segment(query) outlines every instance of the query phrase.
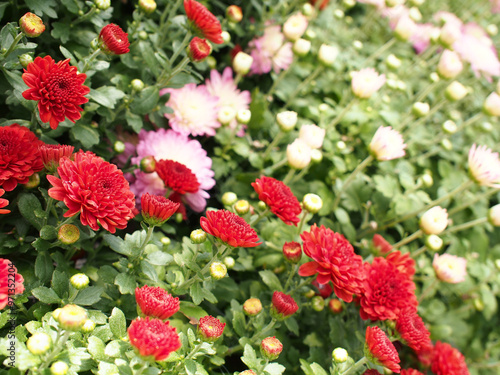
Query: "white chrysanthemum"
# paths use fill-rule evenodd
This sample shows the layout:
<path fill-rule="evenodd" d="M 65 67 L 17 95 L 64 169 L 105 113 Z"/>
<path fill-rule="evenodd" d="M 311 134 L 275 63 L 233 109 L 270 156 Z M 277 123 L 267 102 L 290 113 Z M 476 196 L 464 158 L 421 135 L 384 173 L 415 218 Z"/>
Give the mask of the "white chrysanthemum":
<path fill-rule="evenodd" d="M 201 135 L 207 135 L 211 136 L 215 135 L 215 129 L 221 126 L 217 120 L 218 112 L 218 99 L 210 94 L 206 86 L 190 83 L 179 89 L 169 88 L 160 91 L 160 95 L 170 92 L 170 97 L 166 105 L 172 108 L 174 113 L 164 114 L 169 121 L 169 125 L 176 131 L 185 135 L 190 134 L 194 136 Z"/>
<path fill-rule="evenodd" d="M 405 151 L 406 145 L 400 133 L 390 127 L 385 127 L 381 126 L 376 131 L 369 146 L 369 149 L 376 159 L 380 161 L 387 161 L 405 156 Z"/>
<path fill-rule="evenodd" d="M 468 261 L 464 258 L 453 255 L 447 254 L 443 254 L 440 256 L 437 254 L 435 254 L 432 264 L 438 278 L 443 281 L 454 284 L 459 283 L 464 281 L 467 274 L 466 267 Z"/>
<path fill-rule="evenodd" d="M 302 169 L 306 167 L 311 161 L 311 149 L 305 142 L 300 139 L 296 139 L 293 143 L 287 146 L 287 152 L 288 164 L 293 168 L 298 169 Z"/>
<path fill-rule="evenodd" d="M 299 132 L 299 139 L 303 140 L 311 149 L 318 149 L 322 147 L 326 131 L 318 126 L 313 124 L 309 124 L 307 125 L 302 125 Z"/>
<path fill-rule="evenodd" d="M 308 21 L 306 17 L 301 13 L 296 13 L 288 18 L 286 22 L 284 23 L 283 28 L 283 33 L 287 39 L 291 41 L 295 41 L 301 37 L 306 31 L 308 25 Z"/>
<path fill-rule="evenodd" d="M 500 188 L 500 162 L 498 153 L 494 152 L 486 146 L 481 146 L 477 147 L 474 143 L 469 152 L 468 160 L 469 168 L 469 172 L 472 177 L 479 185 Z"/>

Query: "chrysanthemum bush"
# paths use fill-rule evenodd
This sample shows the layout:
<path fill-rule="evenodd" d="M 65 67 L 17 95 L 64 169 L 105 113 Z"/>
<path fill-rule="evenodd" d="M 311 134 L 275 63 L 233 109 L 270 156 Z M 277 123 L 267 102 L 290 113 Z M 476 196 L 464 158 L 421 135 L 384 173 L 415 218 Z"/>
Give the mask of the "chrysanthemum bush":
<path fill-rule="evenodd" d="M 0 310 L 0 361 L 9 374 L 277 374 L 344 375 L 391 373 L 435 375 L 498 374 L 500 365 L 498 298 L 500 294 L 499 194 L 500 174 L 498 117 L 500 113 L 498 1 L 290 1 L 202 1 L 193 0 L 73 1 L 0 2 Z"/>

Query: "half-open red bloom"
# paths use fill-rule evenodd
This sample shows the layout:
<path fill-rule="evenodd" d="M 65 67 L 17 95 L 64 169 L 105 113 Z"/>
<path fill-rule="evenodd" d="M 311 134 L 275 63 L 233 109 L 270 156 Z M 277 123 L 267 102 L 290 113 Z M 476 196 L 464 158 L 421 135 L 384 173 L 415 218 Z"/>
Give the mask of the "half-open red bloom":
<path fill-rule="evenodd" d="M 0 185 L 7 191 L 11 191 L 16 187 L 18 183 L 27 183 L 31 175 L 43 169 L 43 164 L 40 158 L 40 154 L 38 150 L 38 145 L 43 143 L 30 130 L 15 123 L 9 126 L 0 127 Z"/>
<path fill-rule="evenodd" d="M 399 271 L 407 275 L 411 280 L 415 273 L 415 262 L 413 258 L 412 259 L 409 253 L 402 254 L 400 251 L 394 251 L 386 256 L 386 258 L 390 263 L 394 264 Z"/>
<path fill-rule="evenodd" d="M 0 214 L 7 214 L 11 212 L 10 210 L 4 209 L 2 208 L 5 207 L 9 204 L 9 202 L 7 199 L 1 198 L 0 198 Z M 0 197 L 4 195 L 5 191 L 4 189 L 0 189 Z"/>
<path fill-rule="evenodd" d="M 222 31 L 220 22 L 205 6 L 194 0 L 184 0 L 184 6 L 187 17 L 191 22 L 195 29 L 196 33 L 216 44 L 222 44 L 223 40 L 221 35 Z"/>
<path fill-rule="evenodd" d="M 150 287 L 146 285 L 140 288 L 136 288 L 135 293 L 135 297 L 138 305 L 143 315 L 164 320 L 175 314 L 179 309 L 180 303 L 178 297 L 174 297 L 165 290 L 160 287 Z"/>
<path fill-rule="evenodd" d="M 189 56 L 193 61 L 198 62 L 202 61 L 211 54 L 212 48 L 210 44 L 204 39 L 199 38 L 195 37 L 189 42 L 189 50 L 188 52 Z"/>
<path fill-rule="evenodd" d="M 229 246 L 236 247 L 254 247 L 259 245 L 263 242 L 258 242 L 259 240 L 258 236 L 254 229 L 241 217 L 227 210 L 220 210 L 216 211 L 206 211 L 206 218 L 201 216 L 200 221 L 201 228 L 206 232 L 218 238 Z"/>
<path fill-rule="evenodd" d="M 366 279 L 364 283 L 364 292 L 361 296 L 360 301 L 360 314 L 362 319 L 381 320 L 396 320 L 404 309 L 409 307 L 415 310 L 418 304 L 415 294 L 415 285 L 405 273 L 399 271 L 396 266 L 384 258 L 376 257 L 372 264 L 365 263 Z"/>
<path fill-rule="evenodd" d="M 285 318 L 294 314 L 298 311 L 299 308 L 295 300 L 291 296 L 279 291 L 274 291 L 272 298 L 272 312 L 276 315 L 281 318 Z"/>
<path fill-rule="evenodd" d="M 141 195 L 141 204 L 142 214 L 144 221 L 151 225 L 155 225 L 156 226 L 161 225 L 169 219 L 179 208 L 180 204 L 172 201 L 162 196 L 155 195 L 151 195 L 148 193 Z"/>
<path fill-rule="evenodd" d="M 409 368 L 410 369 L 402 369 L 400 374 L 403 375 L 425 375 L 419 371 L 418 370 Z"/>
<path fill-rule="evenodd" d="M 199 190 L 200 184 L 197 179 L 195 174 L 187 167 L 183 164 L 172 160 L 158 160 L 156 164 L 155 170 L 160 178 L 164 181 L 166 187 L 180 194 L 193 193 L 197 192 Z"/>
<path fill-rule="evenodd" d="M 37 56 L 34 61 L 27 66 L 22 77 L 24 81 L 30 88 L 22 93 L 24 99 L 38 101 L 38 108 L 41 120 L 44 122 L 49 122 L 52 129 L 56 129 L 59 123 L 63 121 L 67 118 L 74 123 L 77 120 L 81 118 L 81 112 L 84 110 L 79 106 L 89 101 L 84 96 L 90 92 L 89 87 L 82 85 L 86 79 L 86 74 L 77 74 L 77 67 L 69 65 L 70 58 L 56 63 L 49 55 L 42 58 Z"/>
<path fill-rule="evenodd" d="M 268 205 L 271 211 L 279 217 L 284 222 L 288 225 L 297 225 L 300 221 L 298 216 L 302 210 L 298 201 L 288 186 L 286 186 L 283 182 L 270 177 L 263 176 L 261 179 L 257 179 L 254 183 L 251 184 L 259 196 L 259 199 Z"/>
<path fill-rule="evenodd" d="M 20 294 L 24 292 L 23 277 L 17 273 L 17 270 L 10 260 L 0 258 L 0 310 L 6 307 L 8 303 L 8 297 L 13 295 Z"/>
<path fill-rule="evenodd" d="M 205 316 L 199 319 L 198 331 L 204 340 L 209 341 L 214 341 L 222 336 L 226 323 L 223 323 L 216 318 L 212 316 Z"/>
<path fill-rule="evenodd" d="M 40 153 L 41 158 L 44 166 L 48 171 L 53 172 L 59 165 L 59 160 L 65 156 L 69 158 L 72 154 L 74 150 L 74 146 L 68 145 L 41 144 L 38 148 Z"/>
<path fill-rule="evenodd" d="M 385 333 L 377 326 L 372 327 L 368 326 L 366 331 L 365 352 L 366 357 L 376 364 L 386 367 L 392 371 L 398 373 L 400 372 L 400 358 L 394 346 Z"/>
<path fill-rule="evenodd" d="M 438 341 L 435 345 L 432 360 L 431 369 L 434 374 L 439 375 L 469 375 L 469 372 L 463 354 L 449 344 Z"/>
<path fill-rule="evenodd" d="M 65 203 L 69 210 L 65 212 L 64 217 L 70 217 L 79 213 L 82 224 L 90 226 L 94 230 L 98 230 L 100 225 L 111 233 L 115 233 L 116 228 L 121 229 L 126 228 L 128 220 L 134 217 L 133 210 L 135 206 L 134 194 L 130 191 L 129 184 L 121 171 L 115 165 L 105 161 L 90 151 L 84 152 L 80 151 L 74 155 L 74 161 L 66 157 L 60 159 L 60 165 L 57 170 L 60 178 L 48 174 L 47 178 L 53 186 L 48 192 L 49 196 Z"/>
<path fill-rule="evenodd" d="M 101 49 L 106 53 L 119 55 L 124 54 L 129 52 L 129 45 L 128 34 L 123 31 L 120 26 L 112 23 L 103 27 L 99 35 L 99 40 L 101 44 Z"/>
<path fill-rule="evenodd" d="M 391 251 L 392 249 L 392 245 L 379 234 L 375 234 L 373 237 L 372 242 L 375 249 L 381 254 L 385 254 Z"/>
<path fill-rule="evenodd" d="M 424 348 L 432 346 L 432 343 L 430 338 L 430 334 L 422 319 L 418 314 L 413 307 L 408 307 L 401 312 L 396 322 L 396 329 L 409 347 L 418 352 Z"/>
<path fill-rule="evenodd" d="M 152 356 L 157 361 L 165 360 L 169 355 L 171 353 L 179 349 L 182 345 L 181 343 L 175 327 L 171 327 L 168 321 L 164 322 L 158 319 L 150 319 L 147 317 L 143 319 L 139 318 L 132 321 L 128 329 L 128 334 L 131 345 L 137 349 L 140 355 L 146 358 Z"/>
<path fill-rule="evenodd" d="M 342 235 L 322 226 L 318 228 L 315 223 L 311 228 L 311 231 L 302 233 L 301 237 L 303 241 L 303 250 L 306 255 L 314 260 L 304 264 L 300 267 L 298 272 L 300 276 L 310 276 L 316 274 L 318 283 L 323 284 L 327 284 L 330 280 L 334 286 L 334 291 L 338 298 L 342 299 L 347 302 L 351 302 L 353 298 L 353 294 L 360 295 L 363 291 L 363 282 L 365 278 L 365 274 L 363 270 L 363 261 L 361 257 L 355 253 L 352 246 L 343 235 Z"/>

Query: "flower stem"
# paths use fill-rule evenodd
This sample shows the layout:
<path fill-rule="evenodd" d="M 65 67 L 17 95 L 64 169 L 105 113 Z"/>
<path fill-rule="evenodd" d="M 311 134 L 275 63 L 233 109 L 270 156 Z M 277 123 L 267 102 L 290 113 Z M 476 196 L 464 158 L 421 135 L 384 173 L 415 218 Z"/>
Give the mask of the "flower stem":
<path fill-rule="evenodd" d="M 285 185 L 288 184 L 295 174 L 297 169 L 291 168 L 283 180 L 283 182 Z"/>
<path fill-rule="evenodd" d="M 273 149 L 278 143 L 284 135 L 285 134 L 281 129 L 266 149 L 262 157 L 262 160 L 265 161 L 268 157 L 270 153 Z"/>
<path fill-rule="evenodd" d="M 364 60 L 364 65 L 365 67 L 368 63 L 377 58 L 392 46 L 398 40 L 394 37 L 393 37 L 389 40 L 383 45 L 368 57 Z"/>
<path fill-rule="evenodd" d="M 428 85 L 418 93 L 415 95 L 413 99 L 411 99 L 411 102 L 416 103 L 414 102 L 419 102 L 423 99 L 440 84 L 442 84 L 442 81 L 438 81 L 435 81 Z"/>
<path fill-rule="evenodd" d="M 357 98 L 353 98 L 348 104 L 332 121 L 326 128 L 334 128 L 343 118 L 358 101 L 358 99 Z"/>
<path fill-rule="evenodd" d="M 258 216 L 250 221 L 249 225 L 252 226 L 256 225 L 256 224 L 270 212 L 269 208 L 268 208 L 262 212 L 258 214 Z"/>
<path fill-rule="evenodd" d="M 407 244 L 416 239 L 420 238 L 423 234 L 422 230 L 419 229 L 411 235 L 405 238 L 393 245 L 393 249 L 397 249 Z"/>
<path fill-rule="evenodd" d="M 468 222 L 451 227 L 447 229 L 442 234 L 446 234 L 464 230 L 468 229 L 477 225 L 483 224 L 484 223 L 488 221 L 488 217 L 483 217 Z"/>
<path fill-rule="evenodd" d="M 297 228 L 297 235 L 301 235 L 300 234 L 302 230 L 303 225 L 306 220 L 306 218 L 308 214 L 307 210 L 304 209 L 302 215 L 302 217 L 299 224 Z"/>
<path fill-rule="evenodd" d="M 101 50 L 98 48 L 86 59 L 85 64 L 83 68 L 81 73 L 86 73 L 90 67 L 91 62 L 101 53 Z"/>
<path fill-rule="evenodd" d="M 267 98 L 272 97 L 278 85 L 285 77 L 291 70 L 292 67 L 296 61 L 295 58 L 287 69 L 281 71 L 278 76 L 274 81 L 271 87 L 265 96 Z"/>
<path fill-rule="evenodd" d="M 294 275 L 297 274 L 298 266 L 297 264 L 293 264 L 284 287 L 284 291 L 288 294 L 288 289 L 292 280 Z"/>
<path fill-rule="evenodd" d="M 299 84 L 299 85 L 292 93 L 288 99 L 284 107 L 288 107 L 290 104 L 300 92 L 312 82 L 325 68 L 323 65 L 318 65 L 311 75 Z"/>
<path fill-rule="evenodd" d="M 342 186 L 341 189 L 337 195 L 332 207 L 332 211 L 335 211 L 339 204 L 342 196 L 342 194 L 345 190 L 353 181 L 358 174 L 367 167 L 367 165 L 371 163 L 374 159 L 375 158 L 371 155 L 370 155 L 361 162 L 346 180 Z"/>
<path fill-rule="evenodd" d="M 166 86 L 173 77 L 182 71 L 189 62 L 190 60 L 188 56 L 187 56 L 174 68 L 166 79 L 164 78 L 165 72 L 163 72 L 158 80 L 158 82 L 157 86 L 162 87 Z"/>
<path fill-rule="evenodd" d="M 188 44 L 192 34 L 190 33 L 192 32 L 188 31 L 187 32 L 178 49 L 175 51 L 170 59 L 170 63 L 173 64 L 182 51 L 185 49 Z"/>
<path fill-rule="evenodd" d="M 15 38 L 9 48 L 1 57 L 3 59 L 7 58 L 15 49 L 15 48 L 23 36 L 23 34 L 21 31 Z"/>
<path fill-rule="evenodd" d="M 144 251 L 151 238 L 153 234 L 154 228 L 154 226 L 150 225 L 149 224 L 145 240 L 144 241 L 141 245 L 138 256 L 137 255 L 137 260 L 140 261 Z"/>
<path fill-rule="evenodd" d="M 450 216 L 472 205 L 477 202 L 489 197 L 492 195 L 496 194 L 499 190 L 500 189 L 492 189 L 481 195 L 475 197 L 474 199 L 459 206 L 455 207 L 449 211 L 447 212 Z"/>
<path fill-rule="evenodd" d="M 365 357 L 363 357 L 359 360 L 352 366 L 346 371 L 341 374 L 342 375 L 349 375 L 356 372 L 358 369 L 368 362 L 368 359 Z"/>
<path fill-rule="evenodd" d="M 54 345 L 54 348 L 50 354 L 41 365 L 38 370 L 38 373 L 42 374 L 44 371 L 53 361 L 59 354 L 63 348 L 71 333 L 70 331 L 65 331 L 61 336 L 61 332 L 59 327 Z"/>
<path fill-rule="evenodd" d="M 418 300 L 419 305 L 428 295 L 436 286 L 439 282 L 439 279 L 436 278 L 423 290 Z"/>

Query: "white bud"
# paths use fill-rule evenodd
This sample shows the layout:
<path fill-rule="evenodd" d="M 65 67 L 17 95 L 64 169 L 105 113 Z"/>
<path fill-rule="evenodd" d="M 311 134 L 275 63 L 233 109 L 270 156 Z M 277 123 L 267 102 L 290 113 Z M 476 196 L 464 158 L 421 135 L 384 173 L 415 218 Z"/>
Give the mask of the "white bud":
<path fill-rule="evenodd" d="M 486 32 L 491 36 L 496 36 L 498 33 L 498 27 L 494 24 L 489 24 L 486 28 Z"/>
<path fill-rule="evenodd" d="M 457 130 L 457 126 L 455 122 L 451 120 L 448 120 L 443 123 L 442 128 L 443 131 L 449 134 L 454 134 Z"/>
<path fill-rule="evenodd" d="M 225 106 L 221 108 L 220 107 L 218 114 L 218 120 L 222 125 L 226 125 L 230 123 L 235 118 L 236 114 L 236 112 L 234 108 L 230 106 Z"/>
<path fill-rule="evenodd" d="M 231 40 L 231 35 L 226 31 L 222 31 L 221 36 L 224 44 L 226 44 L 230 42 Z"/>
<path fill-rule="evenodd" d="M 314 214 L 320 211 L 323 205 L 323 203 L 322 198 L 315 194 L 309 193 L 304 196 L 302 202 L 306 210 L 311 213 Z"/>
<path fill-rule="evenodd" d="M 419 22 L 422 20 L 422 15 L 420 11 L 417 7 L 411 7 L 409 11 L 409 18 L 418 23 Z"/>
<path fill-rule="evenodd" d="M 401 65 L 401 60 L 394 55 L 395 54 L 390 54 L 386 59 L 385 61 L 387 66 L 392 69 L 395 70 L 397 70 Z"/>
<path fill-rule="evenodd" d="M 412 108 L 412 112 L 415 116 L 420 117 L 426 116 L 429 112 L 430 111 L 430 107 L 428 103 L 422 102 L 417 102 L 413 104 Z"/>
<path fill-rule="evenodd" d="M 347 361 L 348 359 L 348 352 L 343 348 L 339 347 L 335 349 L 334 349 L 332 353 L 332 357 L 335 362 L 338 363 L 343 363 Z"/>
<path fill-rule="evenodd" d="M 285 111 L 277 114 L 276 119 L 279 126 L 282 131 L 287 132 L 293 129 L 295 126 L 297 122 L 297 113 L 293 111 Z"/>
<path fill-rule="evenodd" d="M 451 151 L 453 149 L 453 145 L 449 139 L 443 139 L 441 142 L 441 146 L 447 151 Z"/>
<path fill-rule="evenodd" d="M 425 243 L 426 247 L 430 249 L 430 250 L 437 251 L 441 249 L 443 245 L 443 240 L 438 236 L 434 234 L 431 234 L 425 238 Z"/>
<path fill-rule="evenodd" d="M 292 144 L 288 145 L 287 150 L 287 157 L 289 166 L 295 169 L 302 169 L 309 165 L 311 158 L 311 148 L 303 141 L 297 138 Z"/>
<path fill-rule="evenodd" d="M 311 46 L 311 42 L 310 41 L 305 39 L 299 38 L 294 42 L 293 47 L 293 51 L 296 55 L 300 56 L 304 56 L 308 54 L 310 50 Z"/>
<path fill-rule="evenodd" d="M 457 101 L 462 99 L 466 96 L 468 92 L 467 88 L 457 81 L 453 81 L 445 90 L 445 94 L 448 100 L 453 101 Z"/>
<path fill-rule="evenodd" d="M 339 53 L 339 51 L 338 47 L 331 45 L 322 44 L 318 52 L 318 58 L 321 63 L 326 66 L 331 66 L 335 61 Z"/>
<path fill-rule="evenodd" d="M 251 118 L 251 111 L 246 109 L 242 109 L 244 110 L 239 110 L 236 115 L 236 117 L 237 121 L 241 124 L 247 124 L 250 122 Z"/>
<path fill-rule="evenodd" d="M 253 58 L 249 55 L 243 52 L 239 52 L 235 57 L 233 61 L 233 67 L 234 71 L 238 74 L 244 75 L 248 73 L 251 67 L 253 62 Z"/>
<path fill-rule="evenodd" d="M 496 205 L 491 207 L 488 212 L 488 219 L 491 224 L 495 226 L 500 226 L 500 204 L 498 204 Z"/>
<path fill-rule="evenodd" d="M 323 155 L 321 151 L 317 149 L 312 149 L 311 152 L 311 161 L 315 163 L 319 163 L 322 161 L 323 157 Z"/>
<path fill-rule="evenodd" d="M 344 18 L 345 14 L 341 9 L 336 9 L 333 14 L 335 18 L 340 19 Z"/>
<path fill-rule="evenodd" d="M 439 234 L 445 230 L 448 224 L 448 215 L 447 210 L 439 206 L 435 206 L 425 212 L 422 216 L 419 223 L 420 225 L 420 229 L 426 234 Z"/>
<path fill-rule="evenodd" d="M 359 50 L 361 50 L 363 47 L 363 43 L 361 41 L 357 40 L 356 39 L 353 43 L 353 45 L 354 49 Z"/>

